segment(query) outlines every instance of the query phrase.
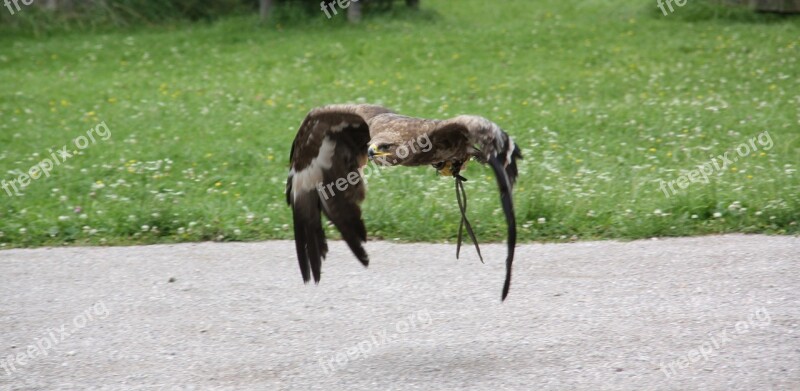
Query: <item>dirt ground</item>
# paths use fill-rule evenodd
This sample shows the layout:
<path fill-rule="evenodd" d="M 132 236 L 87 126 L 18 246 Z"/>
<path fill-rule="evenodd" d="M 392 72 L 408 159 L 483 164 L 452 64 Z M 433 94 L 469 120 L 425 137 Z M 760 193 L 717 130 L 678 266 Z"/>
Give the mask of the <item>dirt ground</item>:
<path fill-rule="evenodd" d="M 800 237 L 728 235 L 692 238 L 519 245 L 509 300 L 500 302 L 505 253 L 502 243 L 481 246 L 487 264 L 481 264 L 468 245 L 462 251 L 462 260 L 455 260 L 455 245 L 368 242 L 371 266 L 365 270 L 341 242 L 333 242 L 320 285 L 303 285 L 292 242 L 214 243 L 102 248 L 56 248 L 0 251 L 0 390 L 532 390 L 800 390 Z"/>

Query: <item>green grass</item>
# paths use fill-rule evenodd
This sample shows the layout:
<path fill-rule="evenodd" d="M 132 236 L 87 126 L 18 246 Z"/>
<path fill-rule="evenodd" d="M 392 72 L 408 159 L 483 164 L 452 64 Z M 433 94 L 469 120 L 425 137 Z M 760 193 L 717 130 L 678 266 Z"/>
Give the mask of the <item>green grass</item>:
<path fill-rule="evenodd" d="M 0 193 L 0 246 L 11 247 L 64 244 L 116 244 L 214 240 L 291 239 L 291 214 L 283 199 L 289 149 L 299 123 L 310 108 L 330 103 L 369 102 L 382 104 L 409 115 L 440 118 L 465 113 L 487 116 L 513 135 L 525 154 L 515 195 L 520 241 L 691 235 L 730 232 L 798 234 L 800 201 L 800 19 L 765 16 L 717 16 L 688 4 L 665 18 L 651 2 L 605 1 L 508 0 L 501 3 L 473 0 L 424 0 L 419 15 L 400 9 L 353 26 L 323 17 L 286 26 L 259 27 L 255 18 L 230 18 L 217 22 L 112 32 L 56 34 L 39 38 L 2 34 L 0 47 L 0 178 L 8 181 L 104 120 L 112 137 L 98 141 L 30 185 L 19 198 Z M 436 177 L 432 167 L 387 169 L 370 179 L 364 215 L 371 238 L 432 241 L 455 239 L 459 220 L 452 179 Z M 471 220 L 481 241 L 502 240 L 506 228 L 491 171 L 474 163 L 466 171 Z M 658 187 L 661 180 L 668 181 L 767 130 L 775 145 L 741 158 L 732 166 L 714 173 L 709 184 L 694 183 L 668 199 Z"/>

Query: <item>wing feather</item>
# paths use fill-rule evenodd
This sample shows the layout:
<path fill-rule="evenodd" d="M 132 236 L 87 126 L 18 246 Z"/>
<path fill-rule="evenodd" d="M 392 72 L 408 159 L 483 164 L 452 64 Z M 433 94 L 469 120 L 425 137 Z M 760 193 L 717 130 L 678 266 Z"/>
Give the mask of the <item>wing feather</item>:
<path fill-rule="evenodd" d="M 465 140 L 473 149 L 471 153 L 479 161 L 490 165 L 495 174 L 499 190 L 501 203 L 507 223 L 507 240 L 508 250 L 506 262 L 506 275 L 502 295 L 502 300 L 506 299 L 509 291 L 516 243 L 516 223 L 513 202 L 512 190 L 518 175 L 517 160 L 522 159 L 520 150 L 507 133 L 494 123 L 482 117 L 476 116 L 460 116 L 449 120 L 443 121 L 433 130 L 429 132 L 429 137 L 433 140 L 445 140 L 450 138 L 449 144 L 459 144 L 453 138 L 453 133 L 459 131 Z"/>
<path fill-rule="evenodd" d="M 507 223 L 507 242 L 508 250 L 506 262 L 506 274 L 501 299 L 505 300 L 509 292 L 516 241 L 516 225 L 511 188 L 512 190 L 512 184 L 501 161 L 495 156 L 489 158 L 489 163 L 495 173 L 500 193 L 500 197 Z"/>
<path fill-rule="evenodd" d="M 365 188 L 360 176 L 356 179 L 360 162 L 366 160 L 369 131 L 367 120 L 373 116 L 390 111 L 382 107 L 370 105 L 334 105 L 312 110 L 303 121 L 293 143 L 290 155 L 290 169 L 286 189 L 287 203 L 292 207 L 296 249 L 302 277 L 307 284 L 312 277 L 317 284 L 321 278 L 321 263 L 329 251 L 321 219 L 322 213 L 335 225 L 350 248 L 362 264 L 368 265 L 368 256 L 362 245 L 366 240 L 366 229 L 361 218 L 360 202 L 365 198 Z M 340 178 L 350 179 L 343 187 Z"/>

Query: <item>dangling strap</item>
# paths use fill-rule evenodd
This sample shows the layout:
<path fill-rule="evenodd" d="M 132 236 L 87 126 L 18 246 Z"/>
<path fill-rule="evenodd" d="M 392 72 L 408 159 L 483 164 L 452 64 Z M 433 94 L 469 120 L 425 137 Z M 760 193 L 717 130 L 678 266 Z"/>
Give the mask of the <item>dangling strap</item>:
<path fill-rule="evenodd" d="M 463 229 L 466 225 L 467 232 L 474 244 L 480 259 L 482 263 L 484 263 L 479 246 L 478 242 L 474 233 L 471 225 L 466 216 L 467 203 L 467 199 L 463 184 L 467 179 L 462 176 L 456 171 L 452 174 L 455 177 L 456 191 L 457 198 L 462 218 L 460 224 L 458 232 L 457 251 L 457 259 L 459 258 L 463 235 Z"/>

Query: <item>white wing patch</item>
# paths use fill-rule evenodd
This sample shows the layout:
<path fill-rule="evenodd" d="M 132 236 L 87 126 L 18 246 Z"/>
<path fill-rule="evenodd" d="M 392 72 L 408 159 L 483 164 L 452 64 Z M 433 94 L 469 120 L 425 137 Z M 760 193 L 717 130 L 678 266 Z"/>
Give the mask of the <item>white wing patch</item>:
<path fill-rule="evenodd" d="M 292 178 L 292 188 L 294 199 L 297 199 L 298 194 L 307 192 L 312 190 L 316 191 L 317 184 L 322 182 L 323 178 L 323 171 L 332 168 L 332 160 L 337 142 L 326 136 L 323 141 L 319 149 L 317 157 L 314 158 L 309 165 L 295 174 Z"/>
<path fill-rule="evenodd" d="M 349 126 L 349 123 L 345 121 L 344 121 L 338 125 L 333 126 L 331 127 L 331 131 L 335 133 L 342 131 L 345 128 Z"/>

